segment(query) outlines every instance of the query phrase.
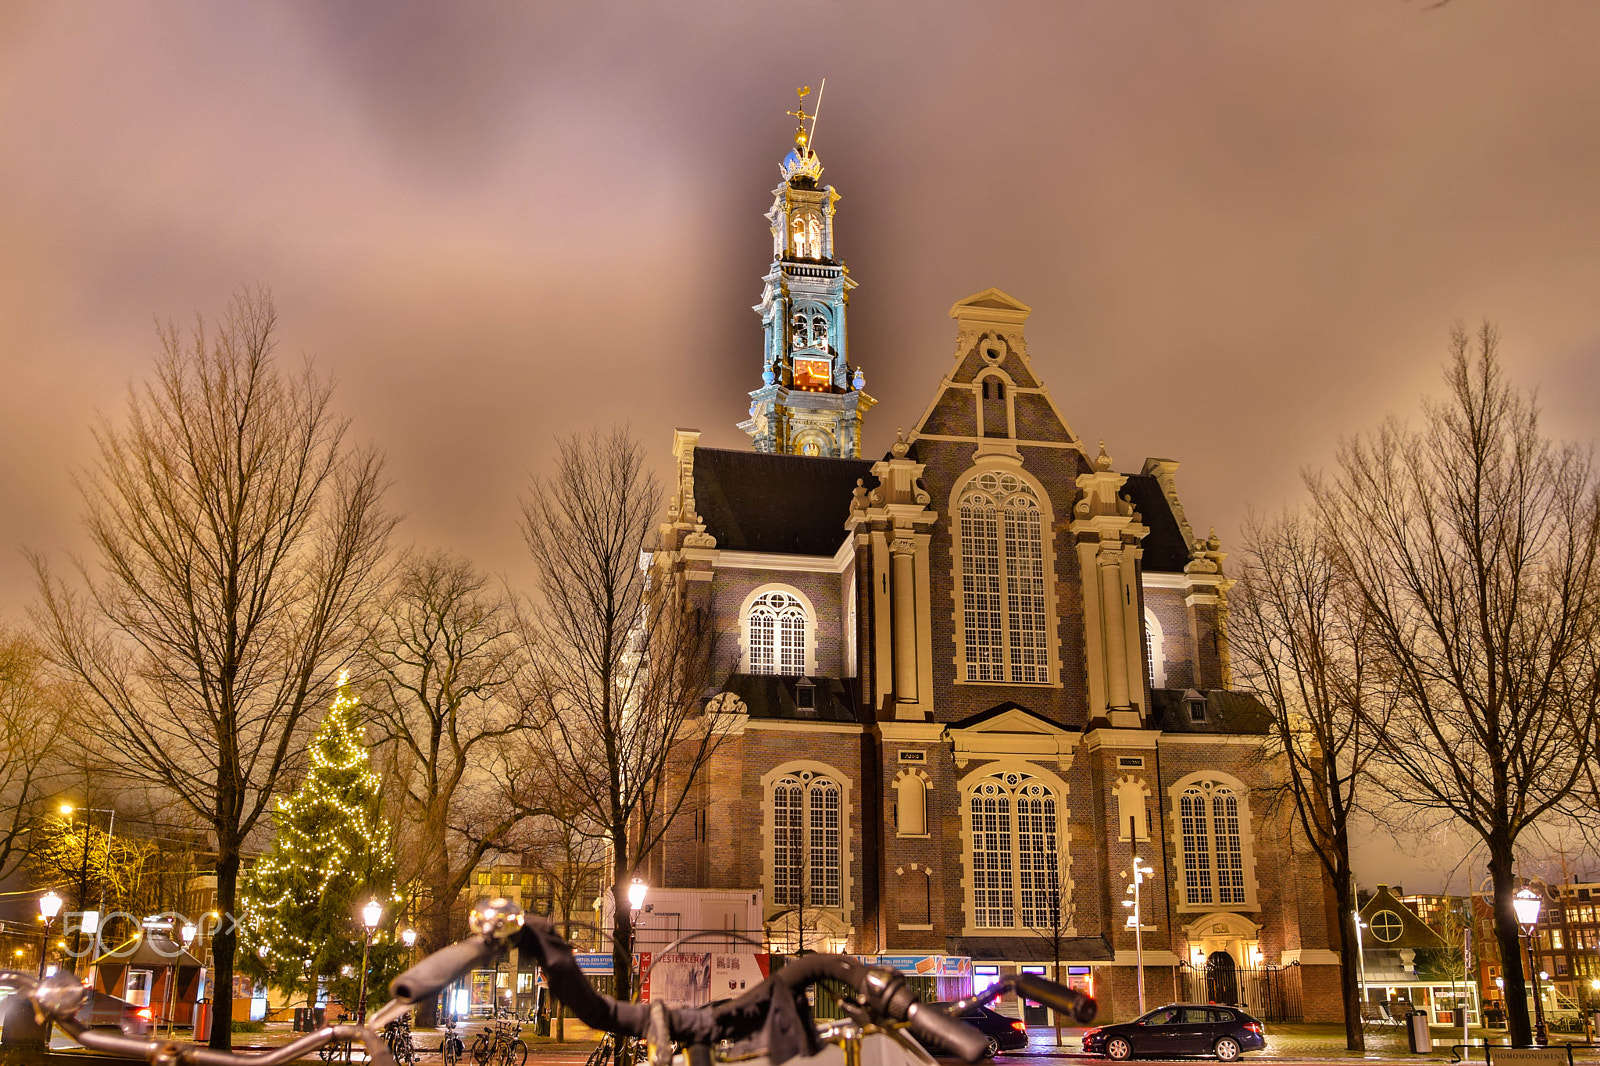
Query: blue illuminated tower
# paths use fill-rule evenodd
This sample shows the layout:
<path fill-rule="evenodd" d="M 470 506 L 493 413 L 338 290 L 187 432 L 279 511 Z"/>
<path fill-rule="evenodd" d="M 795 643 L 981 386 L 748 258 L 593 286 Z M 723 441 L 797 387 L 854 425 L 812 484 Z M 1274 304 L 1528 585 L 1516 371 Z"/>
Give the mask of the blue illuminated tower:
<path fill-rule="evenodd" d="M 802 108 L 794 146 L 781 163 L 782 181 L 774 191 L 774 201 L 768 213 L 775 255 L 755 309 L 762 319 L 764 330 L 762 386 L 751 393 L 750 418 L 740 424 L 760 452 L 859 458 L 861 419 L 876 401 L 864 392 L 864 374 L 848 362 L 846 311 L 850 292 L 856 284 L 836 254 L 834 223 L 837 191 L 820 183 L 822 167 L 806 131 Z"/>

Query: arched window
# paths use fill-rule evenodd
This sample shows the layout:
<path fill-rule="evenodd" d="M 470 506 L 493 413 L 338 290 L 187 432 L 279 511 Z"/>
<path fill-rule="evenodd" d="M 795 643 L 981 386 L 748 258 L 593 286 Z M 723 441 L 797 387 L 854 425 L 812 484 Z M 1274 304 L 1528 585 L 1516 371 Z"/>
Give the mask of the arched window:
<path fill-rule="evenodd" d="M 1220 782 L 1201 780 L 1185 786 L 1178 797 L 1178 816 L 1186 904 L 1196 905 L 1235 905 L 1247 903 L 1244 867 L 1245 835 L 1248 829 L 1241 807 L 1241 797 L 1233 788 Z"/>
<path fill-rule="evenodd" d="M 814 213 L 806 212 L 793 216 L 790 226 L 793 255 L 797 258 L 817 259 L 822 257 L 821 224 L 820 220 Z"/>
<path fill-rule="evenodd" d="M 984 682 L 1045 683 L 1049 682 L 1047 616 L 1041 507 L 1033 488 L 1013 474 L 990 471 L 977 476 L 966 487 L 959 504 L 961 587 L 966 680 Z"/>
<path fill-rule="evenodd" d="M 808 770 L 784 776 L 773 785 L 771 801 L 773 816 L 773 903 L 778 906 L 841 907 L 841 790 L 836 781 Z"/>
<path fill-rule="evenodd" d="M 1145 632 L 1147 648 L 1147 665 L 1151 688 L 1165 688 L 1164 657 L 1164 634 L 1159 622 L 1153 613 L 1148 608 L 1145 612 Z"/>
<path fill-rule="evenodd" d="M 968 794 L 967 804 L 972 890 L 972 925 L 978 928 L 1047 930 L 1067 923 L 1060 887 L 1058 805 L 1056 794 L 1044 783 L 1024 773 L 1011 772 L 993 775 L 980 781 Z"/>
<path fill-rule="evenodd" d="M 895 807 L 897 832 L 901 836 L 923 836 L 928 835 L 926 803 L 927 782 L 924 776 L 914 771 L 901 771 L 895 783 L 896 793 Z"/>
<path fill-rule="evenodd" d="M 797 596 L 781 590 L 772 590 L 757 597 L 748 609 L 747 619 L 749 674 L 804 675 L 807 663 L 807 643 L 810 621 L 805 606 Z"/>

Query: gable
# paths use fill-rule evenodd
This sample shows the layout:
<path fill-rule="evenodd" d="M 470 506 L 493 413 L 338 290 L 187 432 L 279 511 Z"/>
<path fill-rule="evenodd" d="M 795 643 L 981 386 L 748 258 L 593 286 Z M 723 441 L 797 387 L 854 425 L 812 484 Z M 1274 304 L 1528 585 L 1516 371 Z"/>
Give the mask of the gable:
<path fill-rule="evenodd" d="M 946 728 L 958 767 L 963 767 L 973 760 L 990 760 L 1004 757 L 1053 758 L 1063 770 L 1067 769 L 1081 736 L 1080 731 L 1062 727 L 1013 702 L 1007 702 L 952 724 Z"/>
<path fill-rule="evenodd" d="M 1367 926 L 1368 932 L 1363 940 L 1370 949 L 1435 949 L 1449 946 L 1443 938 L 1394 895 L 1388 885 L 1379 885 L 1374 895 L 1360 911 L 1360 916 Z"/>

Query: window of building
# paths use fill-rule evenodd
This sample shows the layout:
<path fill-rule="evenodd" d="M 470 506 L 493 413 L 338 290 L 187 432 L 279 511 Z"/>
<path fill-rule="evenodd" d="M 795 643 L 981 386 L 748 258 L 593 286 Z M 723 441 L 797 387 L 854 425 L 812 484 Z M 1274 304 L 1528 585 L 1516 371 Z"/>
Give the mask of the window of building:
<path fill-rule="evenodd" d="M 1195 905 L 1239 905 L 1247 902 L 1244 861 L 1248 820 L 1240 795 L 1231 786 L 1216 781 L 1203 780 L 1185 785 L 1177 798 L 1185 903 Z"/>
<path fill-rule="evenodd" d="M 1147 654 L 1147 667 L 1151 688 L 1165 688 L 1164 637 L 1163 630 L 1154 614 L 1147 609 L 1145 613 L 1145 630 Z"/>
<path fill-rule="evenodd" d="M 972 896 L 972 924 L 982 929 L 1048 929 L 1066 920 L 1060 908 L 1058 800 L 1053 791 L 1042 782 L 1024 773 L 992 774 L 970 790 L 967 800 Z"/>
<path fill-rule="evenodd" d="M 806 771 L 784 776 L 774 784 L 772 794 L 773 830 L 773 903 L 779 906 L 800 906 L 841 907 L 841 850 L 842 818 L 840 785 L 827 776 Z"/>
<path fill-rule="evenodd" d="M 773 590 L 758 596 L 748 609 L 746 621 L 748 657 L 748 672 L 754 674 L 804 675 L 806 668 L 810 621 L 806 607 L 797 596 L 781 590 Z"/>
<path fill-rule="evenodd" d="M 1048 628 L 1041 506 L 1033 488 L 1014 475 L 990 471 L 977 476 L 966 487 L 959 504 L 961 579 L 960 587 L 965 659 L 965 680 L 981 682 L 1048 683 Z"/>

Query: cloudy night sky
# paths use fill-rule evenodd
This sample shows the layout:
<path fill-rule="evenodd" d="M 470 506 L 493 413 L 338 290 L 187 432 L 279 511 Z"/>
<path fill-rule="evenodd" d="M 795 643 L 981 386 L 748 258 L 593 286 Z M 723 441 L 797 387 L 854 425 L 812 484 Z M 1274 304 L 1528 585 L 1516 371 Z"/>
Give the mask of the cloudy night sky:
<path fill-rule="evenodd" d="M 89 459 L 95 413 L 115 416 L 157 352 L 153 320 L 218 314 L 242 284 L 270 285 L 280 306 L 283 356 L 314 355 L 359 437 L 386 449 L 405 540 L 455 549 L 525 587 L 530 570 L 516 527 L 518 491 L 549 459 L 556 434 L 628 422 L 666 470 L 672 428 L 699 427 L 707 445 L 743 448 L 747 392 L 759 384 L 761 333 L 752 306 L 771 255 L 765 212 L 793 129 L 794 87 L 827 79 L 815 147 L 839 193 L 838 248 L 859 284 L 851 306 L 851 354 L 880 403 L 867 422 L 864 452 L 876 455 L 923 411 L 953 355 L 952 302 L 994 284 L 1033 306 L 1029 351 L 1074 431 L 1135 472 L 1147 455 L 1175 458 L 1189 518 L 1233 545 L 1249 508 L 1270 512 L 1298 499 L 1300 470 L 1329 462 L 1336 442 L 1435 391 L 1451 323 L 1493 318 L 1519 381 L 1539 387 L 1551 433 L 1590 440 L 1600 399 L 1600 4 L 1343 0 L 1246 3 L 583 3 L 60 3 L 0 2 L 0 500 L 0 614 L 18 616 L 32 592 L 22 546 L 61 555 L 80 546 L 71 469 Z"/>

